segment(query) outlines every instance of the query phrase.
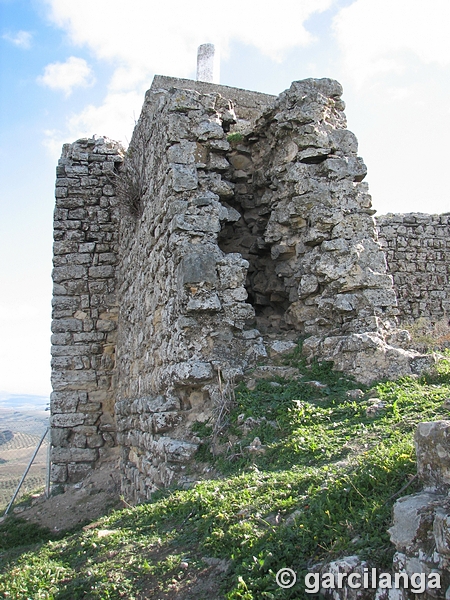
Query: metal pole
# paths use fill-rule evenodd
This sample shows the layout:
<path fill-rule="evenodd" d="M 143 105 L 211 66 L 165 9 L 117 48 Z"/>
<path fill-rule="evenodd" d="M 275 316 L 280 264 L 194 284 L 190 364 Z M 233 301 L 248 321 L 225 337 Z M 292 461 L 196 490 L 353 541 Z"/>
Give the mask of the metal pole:
<path fill-rule="evenodd" d="M 51 435 L 49 435 L 47 451 L 47 455 L 46 476 L 46 480 L 45 495 L 47 499 L 49 498 L 50 494 L 50 486 L 51 464 Z M 48 427 L 47 432 L 49 432 L 49 428 Z"/>
<path fill-rule="evenodd" d="M 6 516 L 15 500 L 19 491 L 28 472 L 41 446 L 44 439 L 48 432 L 49 428 L 47 427 L 35 450 L 21 479 L 9 504 L 5 511 L 4 516 Z"/>

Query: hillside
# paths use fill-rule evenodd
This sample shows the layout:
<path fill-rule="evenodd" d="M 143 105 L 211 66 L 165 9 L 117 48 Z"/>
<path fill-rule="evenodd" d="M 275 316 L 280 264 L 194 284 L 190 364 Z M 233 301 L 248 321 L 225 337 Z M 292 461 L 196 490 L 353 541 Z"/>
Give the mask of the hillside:
<path fill-rule="evenodd" d="M 380 568 L 389 568 L 394 550 L 387 532 L 395 499 L 418 490 L 413 437 L 418 422 L 448 418 L 450 391 L 450 359 L 444 357 L 432 372 L 419 378 L 380 382 L 369 389 L 334 371 L 328 363 L 305 366 L 298 350 L 280 365 L 256 370 L 238 385 L 223 408 L 221 423 L 197 423 L 197 435 L 202 441 L 196 460 L 206 478 L 188 489 L 164 490 L 154 496 L 152 502 L 116 511 L 96 522 L 69 533 L 55 534 L 14 518 L 0 525 L 1 562 L 0 589 L 3 598 L 26 599 L 171 599 L 287 599 L 312 597 L 304 592 L 304 575 L 318 562 L 355 554 Z M 297 584 L 288 590 L 279 588 L 274 575 L 285 566 L 297 572 Z"/>
<path fill-rule="evenodd" d="M 26 396 L 12 395 L 0 392 L 0 513 L 1 515 L 11 499 L 18 484 L 32 456 L 34 451 L 49 423 L 49 413 L 44 410 L 46 399 L 38 396 Z M 45 485 L 47 458 L 47 445 L 46 440 L 41 447 L 21 490 L 19 496 L 25 492 L 34 490 Z"/>

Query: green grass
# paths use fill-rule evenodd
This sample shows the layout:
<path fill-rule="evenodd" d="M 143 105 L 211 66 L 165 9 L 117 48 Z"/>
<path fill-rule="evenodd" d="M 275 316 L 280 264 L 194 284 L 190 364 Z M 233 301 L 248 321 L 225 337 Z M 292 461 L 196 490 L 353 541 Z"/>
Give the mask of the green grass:
<path fill-rule="evenodd" d="M 243 141 L 244 137 L 241 132 L 232 132 L 234 133 L 229 133 L 227 136 L 227 141 L 231 143 L 232 144 L 236 144 Z"/>
<path fill-rule="evenodd" d="M 208 567 L 202 557 L 226 559 L 231 563 L 220 597 L 235 600 L 303 598 L 302 577 L 315 562 L 355 553 L 381 568 L 390 564 L 393 551 L 386 531 L 390 524 L 392 506 L 398 496 L 417 491 L 413 435 L 418 422 L 449 417 L 442 404 L 450 395 L 450 359 L 442 360 L 433 375 L 380 383 L 360 400 L 349 399 L 345 392 L 362 386 L 332 370 L 329 364 L 306 366 L 296 353 L 289 362 L 300 369 L 302 376 L 298 381 L 260 381 L 252 392 L 242 384 L 236 389 L 236 403 L 229 416 L 230 424 L 220 440 L 229 451 L 216 457 L 210 453 L 211 425 L 196 425 L 197 436 L 204 438 L 198 458 L 209 461 L 220 477 L 201 483 L 189 490 L 165 490 L 150 503 L 114 513 L 93 529 L 79 531 L 56 541 L 37 533 L 23 533 L 1 553 L 0 597 L 18 599 L 102 599 L 185 598 L 184 593 Z M 298 585 L 284 591 L 275 584 L 275 573 L 282 567 L 292 567 L 298 574 Z M 262 454 L 250 454 L 246 449 L 257 435 L 266 449 Z M 257 418 L 266 417 L 244 436 L 241 423 L 249 417 Z M 373 417 L 366 414 L 375 394 L 385 404 Z M 4 528 L 21 527 L 7 522 L 0 526 L 0 541 L 5 539 Z M 310 382 L 316 379 L 327 387 L 315 388 Z M 213 598 L 208 590 L 194 597 Z"/>

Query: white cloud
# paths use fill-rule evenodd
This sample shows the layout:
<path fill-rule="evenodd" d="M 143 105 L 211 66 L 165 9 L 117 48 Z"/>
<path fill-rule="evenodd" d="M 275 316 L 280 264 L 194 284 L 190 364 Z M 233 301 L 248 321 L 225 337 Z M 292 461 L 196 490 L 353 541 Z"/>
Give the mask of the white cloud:
<path fill-rule="evenodd" d="M 342 53 L 343 65 L 346 75 L 359 87 L 369 84 L 377 77 L 390 73 L 402 74 L 407 69 L 411 59 L 427 65 L 434 64 L 443 67 L 450 65 L 450 37 L 448 33 L 448 24 L 450 20 L 450 3 L 446 0 L 369 0 L 357 0 L 353 3 L 340 11 L 334 20 L 334 30 Z"/>
<path fill-rule="evenodd" d="M 32 40 L 32 32 L 21 30 L 15 33 L 7 33 L 3 34 L 2 38 L 8 41 L 14 45 L 22 49 L 30 49 Z"/>
<path fill-rule="evenodd" d="M 38 78 L 38 82 L 52 89 L 64 91 L 66 96 L 70 95 L 72 91 L 75 87 L 87 87 L 93 84 L 95 80 L 91 68 L 84 59 L 71 56 L 64 63 L 58 62 L 52 63 L 46 66 L 44 70 L 44 74 Z"/>
<path fill-rule="evenodd" d="M 279 61 L 290 48 L 310 44 L 314 39 L 304 26 L 307 18 L 330 7 L 335 0 L 279 0 L 269 13 L 261 7 L 255 11 L 255 3 L 230 0 L 225 4 L 213 3 L 208 0 L 169 0 L 165 2 L 157 2 L 150 0 L 128 0 L 126 7 L 121 0 L 79 0 L 75 3 L 70 0 L 47 0 L 51 10 L 50 15 L 52 21 L 67 32 L 74 43 L 88 46 L 99 58 L 113 61 L 122 72 L 116 78 L 124 87 L 130 89 L 150 73 L 157 73 L 182 77 L 191 76 L 196 62 L 196 49 L 201 43 L 210 42 L 218 44 L 224 56 L 230 41 L 235 40 L 254 46 L 267 56 Z"/>
<path fill-rule="evenodd" d="M 88 105 L 80 113 L 72 115 L 66 120 L 67 127 L 65 131 L 55 129 L 45 130 L 43 143 L 55 161 L 59 159 L 63 144 L 80 138 L 105 135 L 117 141 L 121 142 L 124 147 L 128 146 L 136 122 L 139 117 L 144 98 L 144 89 L 142 93 L 136 92 L 112 92 L 107 95 L 104 101 L 100 106 Z"/>
<path fill-rule="evenodd" d="M 334 19 L 334 32 L 338 47 L 338 76 L 344 86 L 349 126 L 358 136 L 362 155 L 368 167 L 368 180 L 376 208 L 381 212 L 395 211 L 400 212 L 420 211 L 443 212 L 449 209 L 449 193 L 444 180 L 439 175 L 447 170 L 445 151 L 441 152 L 443 141 L 450 136 L 449 104 L 450 90 L 450 37 L 447 32 L 450 19 L 450 1 L 442 0 L 356 0 L 352 4 L 342 9 Z"/>
<path fill-rule="evenodd" d="M 106 135 L 127 145 L 130 140 L 132 131 L 139 116 L 144 99 L 144 89 L 141 93 L 132 91 L 128 92 L 109 93 L 101 106 L 89 105 L 80 113 L 69 118 L 68 125 L 71 132 L 77 136 L 84 135 Z"/>
<path fill-rule="evenodd" d="M 126 7 L 121 0 L 79 0 L 75 3 L 71 0 L 45 0 L 50 7 L 50 21 L 66 31 L 72 43 L 89 48 L 99 59 L 106 60 L 115 67 L 102 106 L 88 106 L 79 114 L 69 118 L 67 135 L 70 139 L 95 133 L 103 134 L 125 142 L 130 138 L 134 124 L 140 113 L 145 90 L 149 89 L 154 73 L 180 77 L 193 77 L 195 73 L 197 47 L 202 43 L 213 42 L 220 47 L 221 55 L 226 57 L 229 43 L 233 40 L 254 46 L 274 61 L 279 61 L 292 47 L 312 44 L 315 40 L 305 27 L 305 22 L 311 15 L 327 10 L 337 0 L 280 0 L 270 13 L 260 7 L 257 11 L 253 2 L 230 0 L 225 4 L 212 3 L 208 0 L 169 0 L 163 3 L 152 0 L 128 0 Z M 61 140 L 61 133 L 47 135 L 46 145 L 55 150 Z"/>

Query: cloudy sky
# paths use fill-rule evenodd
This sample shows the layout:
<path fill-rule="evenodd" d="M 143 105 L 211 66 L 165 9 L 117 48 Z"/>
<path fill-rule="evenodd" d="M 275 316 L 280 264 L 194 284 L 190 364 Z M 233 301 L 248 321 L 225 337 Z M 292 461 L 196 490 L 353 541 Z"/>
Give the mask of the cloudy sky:
<path fill-rule="evenodd" d="M 331 77 L 343 83 L 348 125 L 360 141 L 360 153 L 368 167 L 368 181 L 377 212 L 439 212 L 450 211 L 446 144 L 450 141 L 450 1 L 444 0 L 281 0 L 271 4 L 249 0 L 229 0 L 225 3 L 202 0 L 126 0 L 0 0 L 0 208 L 0 392 L 43 395 L 49 392 L 50 283 L 53 195 L 55 168 L 62 144 L 86 135 L 104 135 L 127 142 L 154 74 L 194 78 L 197 45 L 210 41 L 221 47 L 221 82 L 225 84 L 278 95 L 295 79 Z"/>

